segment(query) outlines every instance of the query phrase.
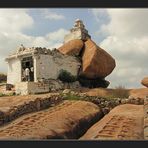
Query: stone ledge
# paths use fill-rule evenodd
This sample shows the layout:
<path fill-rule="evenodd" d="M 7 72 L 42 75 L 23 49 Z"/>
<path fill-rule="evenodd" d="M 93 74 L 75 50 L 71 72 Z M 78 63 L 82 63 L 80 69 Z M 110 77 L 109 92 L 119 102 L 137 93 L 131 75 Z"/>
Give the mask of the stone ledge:
<path fill-rule="evenodd" d="M 16 105 L 14 105 L 10 107 L 0 107 L 0 125 L 4 125 L 4 124 L 9 122 L 25 114 L 34 112 L 42 110 L 53 106 L 61 102 L 63 100 L 59 97 L 56 96 L 58 95 L 48 96 L 48 95 L 44 97 L 43 98 L 38 96 L 39 97 L 37 97 L 33 100 L 29 99 L 24 102 L 25 101 L 23 101 Z"/>

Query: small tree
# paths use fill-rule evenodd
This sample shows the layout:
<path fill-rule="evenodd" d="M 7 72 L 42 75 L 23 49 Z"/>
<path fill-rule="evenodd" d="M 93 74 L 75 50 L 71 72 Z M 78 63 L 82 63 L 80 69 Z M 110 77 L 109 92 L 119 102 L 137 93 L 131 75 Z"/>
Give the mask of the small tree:
<path fill-rule="evenodd" d="M 59 79 L 63 82 L 72 83 L 70 82 L 75 82 L 77 79 L 77 77 L 72 75 L 71 73 L 67 71 L 62 69 L 61 71 L 60 69 L 60 75 L 59 73 L 58 79 Z"/>

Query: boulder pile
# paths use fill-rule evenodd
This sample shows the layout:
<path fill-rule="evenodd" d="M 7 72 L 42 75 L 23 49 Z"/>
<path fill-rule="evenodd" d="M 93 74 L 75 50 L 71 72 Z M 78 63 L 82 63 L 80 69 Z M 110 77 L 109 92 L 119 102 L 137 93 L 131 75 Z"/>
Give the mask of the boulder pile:
<path fill-rule="evenodd" d="M 103 49 L 98 46 L 94 41 L 92 41 L 91 37 L 88 33 L 84 27 L 85 27 L 82 21 L 80 20 L 76 20 L 75 24 L 69 35 L 69 39 L 66 38 L 66 40 L 62 46 L 57 49 L 57 50 L 63 54 L 66 54 L 71 56 L 75 56 L 79 58 L 81 62 L 81 66 L 78 72 L 78 79 L 81 85 L 85 87 L 94 88 L 101 87 L 106 88 L 111 83 L 107 81 L 106 82 L 105 77 L 108 76 L 113 71 L 116 65 L 115 60 L 112 56 Z"/>
<path fill-rule="evenodd" d="M 92 88 L 102 87 L 105 88 L 110 84 L 110 82 L 105 80 L 105 77 L 109 75 L 112 72 L 116 65 L 115 62 L 114 58 L 103 49 L 101 48 L 94 42 L 90 39 L 84 42 L 82 40 L 78 39 L 74 39 L 64 44 L 64 45 L 57 49 L 60 52 L 64 54 L 70 55 L 79 57 L 81 60 L 81 68 L 79 69 L 78 76 L 79 82 L 80 82 L 82 86 Z"/>

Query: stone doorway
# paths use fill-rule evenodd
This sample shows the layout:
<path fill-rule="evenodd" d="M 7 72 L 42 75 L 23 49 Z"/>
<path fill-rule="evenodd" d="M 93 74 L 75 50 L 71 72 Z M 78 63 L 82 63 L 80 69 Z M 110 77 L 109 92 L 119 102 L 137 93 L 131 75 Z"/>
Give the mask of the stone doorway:
<path fill-rule="evenodd" d="M 34 81 L 34 65 L 32 56 L 28 57 L 26 57 L 22 59 L 21 63 L 22 73 L 21 75 L 22 81 Z M 29 70 L 29 78 L 27 79 L 25 70 L 26 70 L 27 67 Z"/>

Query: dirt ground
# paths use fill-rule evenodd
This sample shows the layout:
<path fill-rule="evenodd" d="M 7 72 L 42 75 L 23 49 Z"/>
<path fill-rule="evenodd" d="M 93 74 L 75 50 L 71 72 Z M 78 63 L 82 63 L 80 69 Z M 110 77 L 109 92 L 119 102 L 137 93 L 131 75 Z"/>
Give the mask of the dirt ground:
<path fill-rule="evenodd" d="M 88 89 L 84 88 L 86 89 L 82 89 L 81 92 L 85 93 L 90 96 L 95 96 L 106 97 L 111 96 L 114 91 L 116 91 L 116 89 L 100 88 Z M 129 95 L 131 96 L 143 98 L 143 97 L 148 96 L 148 88 L 139 88 L 135 89 L 125 89 L 128 93 L 129 91 Z"/>

